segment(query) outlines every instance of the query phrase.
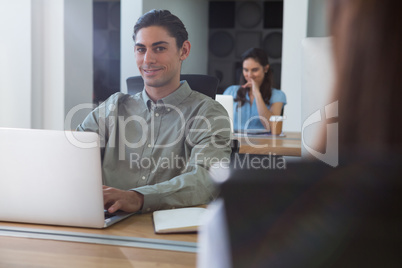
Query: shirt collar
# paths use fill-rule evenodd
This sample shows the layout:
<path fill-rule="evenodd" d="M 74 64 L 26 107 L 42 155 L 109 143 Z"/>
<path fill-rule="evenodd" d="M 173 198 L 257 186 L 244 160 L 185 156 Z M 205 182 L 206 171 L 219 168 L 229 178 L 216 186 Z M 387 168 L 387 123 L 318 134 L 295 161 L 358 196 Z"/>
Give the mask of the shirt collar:
<path fill-rule="evenodd" d="M 151 100 L 146 92 L 145 88 L 144 88 L 141 93 L 141 95 L 145 105 L 148 109 L 149 112 L 151 110 L 151 106 L 152 100 Z"/>
<path fill-rule="evenodd" d="M 178 89 L 173 92 L 169 95 L 162 99 L 157 101 L 156 106 L 159 106 L 158 107 L 167 105 L 176 107 L 179 104 L 190 95 L 192 91 L 187 82 L 186 80 L 180 82 L 180 85 Z M 145 87 L 142 92 L 142 96 L 144 103 L 150 112 L 155 106 L 155 105 L 146 92 Z"/>
<path fill-rule="evenodd" d="M 178 105 L 186 99 L 192 92 L 192 91 L 187 82 L 186 80 L 180 82 L 181 86 L 180 84 L 179 88 L 169 95 L 162 99 L 164 104 L 167 104 L 172 106 L 176 106 Z"/>

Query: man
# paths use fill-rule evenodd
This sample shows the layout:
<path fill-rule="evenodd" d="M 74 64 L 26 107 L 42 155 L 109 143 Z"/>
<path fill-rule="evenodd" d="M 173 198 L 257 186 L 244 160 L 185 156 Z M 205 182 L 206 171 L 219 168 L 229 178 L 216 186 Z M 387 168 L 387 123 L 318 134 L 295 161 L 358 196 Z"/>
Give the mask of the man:
<path fill-rule="evenodd" d="M 145 84 L 144 91 L 133 96 L 120 93 L 114 94 L 91 113 L 77 129 L 81 131 L 93 131 L 100 134 L 102 147 L 102 164 L 104 185 L 104 196 L 105 208 L 112 213 L 118 210 L 129 212 L 141 211 L 146 212 L 163 209 L 204 204 L 212 200 L 215 195 L 215 188 L 208 175 L 208 170 L 211 165 L 221 161 L 227 162 L 230 155 L 230 125 L 227 114 L 223 107 L 209 97 L 191 90 L 186 81 L 180 81 L 180 71 L 182 63 L 189 55 L 191 47 L 186 29 L 181 21 L 167 10 L 153 10 L 141 16 L 134 27 L 135 56 L 137 65 Z"/>

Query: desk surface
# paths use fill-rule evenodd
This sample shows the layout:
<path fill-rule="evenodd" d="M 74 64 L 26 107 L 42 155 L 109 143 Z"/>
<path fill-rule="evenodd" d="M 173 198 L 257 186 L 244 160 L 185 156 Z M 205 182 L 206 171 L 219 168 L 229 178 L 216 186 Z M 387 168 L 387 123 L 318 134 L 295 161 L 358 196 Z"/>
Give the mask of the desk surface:
<path fill-rule="evenodd" d="M 0 267 L 134 267 L 196 267 L 196 254 L 192 253 L 164 250 L 119 246 L 48 240 L 0 236 Z M 31 228 L 45 230 L 119 236 L 124 236 L 146 238 L 178 241 L 193 242 L 197 242 L 197 234 L 169 234 L 159 235 L 154 233 L 152 218 L 152 213 L 140 215 L 135 215 L 105 229 L 94 229 L 54 226 L 0 222 L 0 227 Z"/>
<path fill-rule="evenodd" d="M 286 132 L 284 137 L 279 136 L 275 136 L 269 135 L 270 136 L 256 135 L 235 135 L 235 137 L 239 142 L 240 146 L 239 153 L 244 154 L 262 154 L 267 155 L 272 154 L 288 156 L 301 156 L 301 132 Z"/>

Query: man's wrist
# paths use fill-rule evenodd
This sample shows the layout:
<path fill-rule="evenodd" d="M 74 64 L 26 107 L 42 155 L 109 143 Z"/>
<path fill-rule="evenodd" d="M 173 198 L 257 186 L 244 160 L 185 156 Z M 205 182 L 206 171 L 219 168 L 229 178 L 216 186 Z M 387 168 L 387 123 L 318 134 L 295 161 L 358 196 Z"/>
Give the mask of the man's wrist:
<path fill-rule="evenodd" d="M 136 191 L 132 190 L 129 191 L 132 192 L 134 194 L 135 198 L 135 199 L 138 203 L 139 209 L 137 210 L 141 210 L 143 209 L 144 199 L 144 195 Z"/>

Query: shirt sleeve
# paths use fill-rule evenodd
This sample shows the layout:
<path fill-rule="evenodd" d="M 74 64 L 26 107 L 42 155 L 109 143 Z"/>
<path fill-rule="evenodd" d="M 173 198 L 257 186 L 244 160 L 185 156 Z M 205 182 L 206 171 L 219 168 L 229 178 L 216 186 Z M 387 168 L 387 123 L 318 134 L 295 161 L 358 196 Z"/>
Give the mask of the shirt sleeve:
<path fill-rule="evenodd" d="M 272 93 L 270 101 L 271 106 L 273 103 L 280 102 L 284 104 L 282 105 L 286 105 L 287 102 L 285 93 L 283 91 L 276 89 L 272 89 Z"/>
<path fill-rule="evenodd" d="M 237 94 L 237 92 L 240 87 L 236 85 L 233 85 L 229 87 L 223 92 L 223 95 L 229 95 L 233 96 L 234 100 L 236 98 Z"/>
<path fill-rule="evenodd" d="M 118 92 L 109 97 L 107 100 L 102 103 L 91 112 L 88 115 L 81 124 L 78 125 L 76 129 L 78 131 L 82 131 L 93 132 L 98 133 L 100 140 L 101 154 L 103 159 L 105 144 L 107 143 L 109 135 L 109 130 L 108 126 L 112 125 L 108 122 L 112 116 L 115 116 L 115 107 L 117 106 L 119 99 L 122 95 L 122 93 Z"/>
<path fill-rule="evenodd" d="M 187 139 L 184 145 L 186 149 L 191 151 L 187 166 L 183 173 L 167 181 L 152 185 L 148 185 L 132 189 L 144 195 L 143 212 L 149 212 L 160 209 L 169 209 L 179 207 L 191 206 L 209 203 L 216 197 L 217 193 L 216 187 L 209 175 L 209 169 L 213 164 L 225 165 L 229 164 L 231 151 L 230 142 L 230 124 L 226 110 L 218 103 L 214 101 L 210 105 L 206 105 L 203 112 L 197 114 L 202 116 L 202 118 L 194 120 L 188 134 Z"/>

